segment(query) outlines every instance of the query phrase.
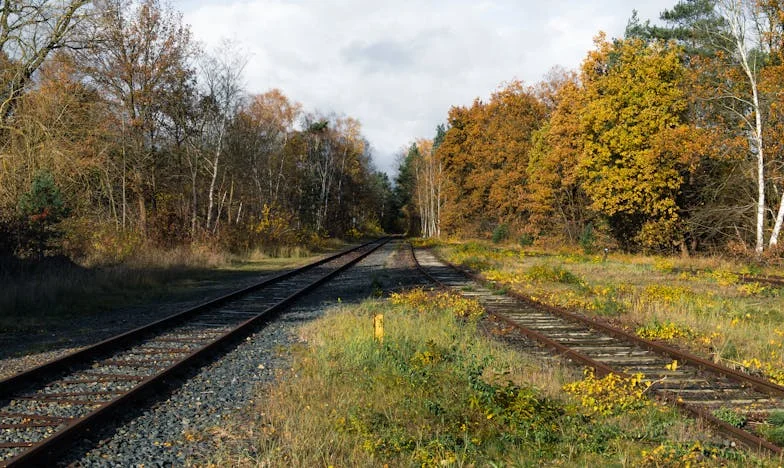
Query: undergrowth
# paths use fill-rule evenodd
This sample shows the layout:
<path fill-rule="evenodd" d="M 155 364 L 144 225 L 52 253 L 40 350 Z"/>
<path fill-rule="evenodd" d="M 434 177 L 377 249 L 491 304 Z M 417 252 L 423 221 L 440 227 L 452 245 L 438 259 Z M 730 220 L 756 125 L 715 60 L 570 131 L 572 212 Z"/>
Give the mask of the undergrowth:
<path fill-rule="evenodd" d="M 305 249 L 287 251 L 288 257 L 272 258 L 259 252 L 252 252 L 242 257 L 218 253 L 195 246 L 166 250 L 150 249 L 126 259 L 122 263 L 99 266 L 77 264 L 61 256 L 41 262 L 24 262 L 17 259 L 0 259 L 0 329 L 0 333 L 27 332 L 57 328 L 61 322 L 81 317 L 86 317 L 116 308 L 141 304 L 162 298 L 183 297 L 199 294 L 198 285 L 222 280 L 230 284 L 241 276 L 292 266 L 307 261 L 311 253 Z"/>

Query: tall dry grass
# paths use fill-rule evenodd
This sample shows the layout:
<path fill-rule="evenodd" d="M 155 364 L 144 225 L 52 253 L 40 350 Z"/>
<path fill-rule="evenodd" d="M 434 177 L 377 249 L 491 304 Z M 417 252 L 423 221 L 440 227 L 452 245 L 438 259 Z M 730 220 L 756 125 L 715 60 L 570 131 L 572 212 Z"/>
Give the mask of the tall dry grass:
<path fill-rule="evenodd" d="M 112 309 L 156 300 L 172 295 L 187 294 L 190 287 L 201 282 L 231 281 L 241 274 L 253 274 L 301 264 L 314 257 L 312 251 L 304 247 L 291 247 L 278 250 L 274 256 L 259 250 L 243 256 L 222 252 L 208 246 L 196 244 L 167 249 L 151 247 L 136 249 L 119 263 L 109 258 L 99 261 L 95 258 L 85 259 L 87 263 L 77 264 L 63 257 L 37 262 L 26 262 L 8 258 L 0 267 L 0 332 L 34 331 L 54 327 L 75 317 L 85 317 Z"/>

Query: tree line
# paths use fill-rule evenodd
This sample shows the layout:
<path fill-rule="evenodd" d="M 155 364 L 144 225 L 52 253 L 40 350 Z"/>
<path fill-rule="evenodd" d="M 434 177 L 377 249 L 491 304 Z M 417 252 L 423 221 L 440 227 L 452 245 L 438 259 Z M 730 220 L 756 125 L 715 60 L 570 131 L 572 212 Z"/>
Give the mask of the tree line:
<path fill-rule="evenodd" d="M 784 5 L 774 0 L 681 0 L 654 22 L 632 15 L 623 38 L 609 39 L 600 32 L 578 71 L 555 69 L 541 82 L 531 87 L 516 81 L 503 86 L 486 101 L 477 99 L 471 106 L 455 106 L 449 112 L 446 128 L 439 129 L 438 143 L 418 141 L 401 160 L 397 186 L 408 222 L 436 214 L 435 224 L 446 234 L 485 236 L 501 227 L 526 239 L 539 238 L 575 242 L 599 232 L 623 249 L 684 253 L 717 249 L 776 251 L 784 219 Z M 438 186 L 437 209 L 423 208 L 420 192 L 431 193 Z M 418 169 L 421 165 L 438 167 L 436 180 Z M 429 237 L 440 233 L 421 226 L 418 230 Z"/>
<path fill-rule="evenodd" d="M 382 223 L 393 219 L 391 182 L 371 165 L 371 149 L 357 119 L 334 114 L 308 112 L 277 89 L 254 95 L 245 90 L 243 71 L 247 62 L 238 46 L 226 42 L 213 51 L 204 51 L 181 20 L 181 14 L 160 0 L 6 0 L 0 3 L 0 254 L 39 255 L 64 249 L 75 256 L 99 249 L 115 253 L 149 242 L 164 246 L 202 242 L 240 251 L 258 246 L 306 242 L 316 237 L 337 236 L 350 237 L 383 230 Z"/>

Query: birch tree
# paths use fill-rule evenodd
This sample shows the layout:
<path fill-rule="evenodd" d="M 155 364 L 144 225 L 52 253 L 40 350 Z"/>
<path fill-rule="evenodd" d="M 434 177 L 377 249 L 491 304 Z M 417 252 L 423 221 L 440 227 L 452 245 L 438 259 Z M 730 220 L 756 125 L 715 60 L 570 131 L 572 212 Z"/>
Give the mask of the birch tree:
<path fill-rule="evenodd" d="M 254 184 L 257 189 L 257 196 L 260 207 L 265 203 L 277 206 L 287 175 L 287 161 L 285 149 L 290 135 L 293 131 L 293 126 L 301 110 L 299 103 L 289 101 L 280 90 L 275 89 L 252 97 L 250 103 L 243 111 L 243 119 L 251 135 L 247 146 L 247 150 L 251 160 L 250 167 Z"/>
<path fill-rule="evenodd" d="M 226 135 L 230 121 L 237 115 L 241 107 L 244 96 L 242 77 L 247 61 L 229 42 L 224 42 L 214 54 L 204 59 L 201 66 L 201 74 L 203 93 L 205 125 L 201 134 L 201 149 L 203 153 L 204 162 L 210 181 L 207 193 L 207 212 L 205 222 L 205 229 L 214 231 L 219 215 L 214 215 L 216 208 L 216 186 L 220 170 L 221 155 L 224 151 Z"/>
<path fill-rule="evenodd" d="M 766 164 L 764 138 L 764 114 L 760 99 L 759 80 L 760 70 L 763 65 L 760 61 L 760 54 L 753 52 L 761 46 L 759 30 L 749 29 L 759 24 L 762 18 L 757 9 L 755 0 L 719 0 L 717 4 L 717 12 L 726 20 L 727 30 L 717 42 L 742 69 L 748 88 L 748 93 L 744 95 L 730 91 L 723 97 L 740 104 L 740 110 L 734 106 L 729 106 L 745 125 L 749 133 L 750 152 L 756 160 L 756 179 L 757 183 L 755 251 L 760 254 L 764 251 L 765 206 L 765 168 Z M 782 206 L 777 217 L 776 229 L 770 239 L 770 245 L 776 244 L 781 222 L 778 220 L 784 218 L 784 204 Z M 723 44 L 731 44 L 730 49 Z"/>
<path fill-rule="evenodd" d="M 441 231 L 441 211 L 443 207 L 443 185 L 444 179 L 443 166 L 436 150 L 443 138 L 446 130 L 440 125 L 435 140 L 419 139 L 411 145 L 407 155 L 402 162 L 400 169 L 402 177 L 398 177 L 398 183 L 406 186 L 402 188 L 408 192 L 407 198 L 409 206 L 405 207 L 410 213 L 414 212 L 418 221 L 420 235 L 425 238 L 440 237 Z"/>

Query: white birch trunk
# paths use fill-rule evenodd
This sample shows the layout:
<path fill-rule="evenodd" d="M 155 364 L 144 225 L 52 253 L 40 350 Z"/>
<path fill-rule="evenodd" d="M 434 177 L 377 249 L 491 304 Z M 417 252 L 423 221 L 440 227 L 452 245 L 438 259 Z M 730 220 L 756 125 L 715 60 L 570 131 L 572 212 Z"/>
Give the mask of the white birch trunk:
<path fill-rule="evenodd" d="M 756 149 L 758 194 L 756 220 L 756 236 L 755 251 L 760 255 L 764 249 L 765 201 L 765 167 L 762 110 L 760 104 L 756 65 L 750 62 L 749 51 L 746 34 L 746 18 L 745 0 L 724 0 L 720 4 L 729 26 L 735 46 L 738 60 L 748 80 L 752 93 L 751 109 L 755 115 L 755 120 L 753 125 L 748 121 Z M 775 245 L 773 234 L 770 241 Z M 774 229 L 775 238 L 779 233 Z M 781 208 L 779 213 L 784 216 Z"/>
<path fill-rule="evenodd" d="M 221 150 L 223 133 L 222 127 L 218 137 L 217 148 L 214 154 L 214 157 L 211 163 L 211 180 L 208 195 L 208 206 L 206 222 L 206 229 L 210 230 L 211 227 L 212 215 L 214 208 L 214 193 L 218 172 L 219 162 L 219 158 Z"/>

